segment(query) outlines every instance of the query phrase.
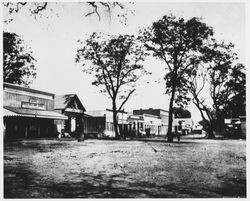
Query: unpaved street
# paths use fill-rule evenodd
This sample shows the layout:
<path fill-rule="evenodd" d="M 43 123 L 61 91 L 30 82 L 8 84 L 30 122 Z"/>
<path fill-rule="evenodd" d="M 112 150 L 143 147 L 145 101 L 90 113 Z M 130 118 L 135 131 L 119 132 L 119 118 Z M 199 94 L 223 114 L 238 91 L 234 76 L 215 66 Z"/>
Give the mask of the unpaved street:
<path fill-rule="evenodd" d="M 202 140 L 184 139 L 179 143 L 170 143 L 159 141 L 119 141 L 97 140 L 87 140 L 83 142 L 71 141 L 45 140 L 24 141 L 5 144 L 4 151 L 4 198 L 79 198 L 142 198 L 146 197 L 155 198 L 160 197 L 164 198 L 189 197 L 246 197 L 246 141 L 242 140 Z"/>

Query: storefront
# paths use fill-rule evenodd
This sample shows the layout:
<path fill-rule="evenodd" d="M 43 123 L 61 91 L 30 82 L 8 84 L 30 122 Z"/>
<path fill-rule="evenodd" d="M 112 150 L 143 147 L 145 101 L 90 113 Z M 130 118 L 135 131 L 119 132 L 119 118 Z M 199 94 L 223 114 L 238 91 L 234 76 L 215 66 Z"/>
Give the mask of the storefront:
<path fill-rule="evenodd" d="M 133 130 L 136 132 L 136 136 L 142 136 L 147 134 L 147 135 L 151 134 L 152 135 L 159 135 L 161 130 L 161 122 L 162 124 L 160 117 L 154 115 L 148 114 L 144 114 L 140 115 L 130 115 L 128 118 L 129 125 L 129 129 Z"/>
<path fill-rule="evenodd" d="M 54 109 L 55 111 L 64 115 L 67 116 L 67 120 L 65 120 L 65 125 L 62 129 L 65 131 L 63 132 L 70 134 L 70 136 L 75 137 L 79 137 L 84 131 L 84 115 L 85 109 L 80 100 L 76 94 L 68 94 L 66 95 L 56 95 L 55 98 L 54 105 Z"/>
<path fill-rule="evenodd" d="M 110 108 L 105 110 L 99 110 L 87 111 L 85 115 L 85 128 L 84 128 L 86 136 L 93 136 L 97 137 L 98 135 L 108 137 L 115 137 L 114 125 L 113 120 L 113 112 Z M 124 136 L 128 130 L 127 112 L 122 112 L 117 113 L 118 127 L 120 134 L 120 135 Z"/>
<path fill-rule="evenodd" d="M 28 88 L 15 85 L 14 84 L 4 83 L 3 99 L 4 131 L 4 136 L 6 140 L 16 139 L 23 138 L 44 138 L 57 137 L 58 134 L 57 125 L 63 126 L 65 121 L 67 117 L 53 110 L 54 94 Z"/>

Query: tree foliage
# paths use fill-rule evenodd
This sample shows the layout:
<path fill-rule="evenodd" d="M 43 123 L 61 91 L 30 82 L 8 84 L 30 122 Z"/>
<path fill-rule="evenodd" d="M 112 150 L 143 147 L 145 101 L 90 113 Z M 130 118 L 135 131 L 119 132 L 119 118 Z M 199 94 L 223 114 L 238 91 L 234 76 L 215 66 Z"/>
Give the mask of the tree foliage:
<path fill-rule="evenodd" d="M 230 80 L 226 83 L 226 87 L 230 89 L 231 92 L 227 100 L 228 103 L 226 104 L 224 109 L 225 111 L 225 115 L 226 117 L 237 118 L 240 116 L 245 116 L 246 114 L 246 79 L 245 68 L 243 64 L 239 63 L 235 64 L 237 65 L 234 65 L 230 73 Z"/>
<path fill-rule="evenodd" d="M 173 106 L 174 102 L 180 105 L 187 104 L 189 100 L 187 95 L 188 91 L 187 87 L 188 78 L 192 68 L 199 63 L 199 58 L 200 50 L 204 43 L 209 37 L 213 35 L 213 30 L 204 23 L 198 18 L 193 18 L 186 20 L 183 18 L 178 18 L 170 14 L 171 15 L 166 15 L 161 19 L 153 23 L 151 27 L 143 31 L 142 39 L 145 43 L 145 45 L 149 51 L 153 52 L 153 56 L 165 62 L 167 71 L 165 76 L 166 86 L 166 93 L 170 95 L 169 116 L 168 141 L 173 141 L 172 126 L 172 122 Z"/>
<path fill-rule="evenodd" d="M 191 114 L 190 111 L 187 110 L 181 107 L 174 107 L 173 109 L 173 113 L 174 113 L 176 118 L 191 118 Z"/>
<path fill-rule="evenodd" d="M 77 50 L 77 54 L 76 61 L 82 63 L 84 72 L 94 75 L 95 80 L 92 84 L 96 86 L 101 87 L 101 92 L 107 93 L 112 100 L 112 105 L 114 120 L 114 124 L 116 135 L 118 138 L 117 121 L 117 113 L 122 111 L 124 105 L 135 90 L 135 84 L 139 77 L 148 72 L 144 70 L 142 63 L 146 55 L 143 50 L 143 47 L 136 38 L 135 36 L 125 35 L 119 35 L 117 36 L 94 33 L 85 41 L 80 41 L 81 47 Z M 120 105 L 118 108 L 117 101 L 122 100 Z"/>
<path fill-rule="evenodd" d="M 30 48 L 25 45 L 23 40 L 17 35 L 14 33 L 4 32 L 3 35 L 3 81 L 5 82 L 22 85 L 28 86 L 32 81 L 32 79 L 36 77 L 36 69 L 34 65 L 35 60 L 32 55 L 32 50 L 31 52 Z"/>
<path fill-rule="evenodd" d="M 203 121 L 206 125 L 207 130 L 209 134 L 209 138 L 214 138 L 214 132 L 223 130 L 224 126 L 224 118 L 232 115 L 232 110 L 237 113 L 240 107 L 240 113 L 244 112 L 245 90 L 246 90 L 245 85 L 246 81 L 245 80 L 244 66 L 241 64 L 234 64 L 237 59 L 237 55 L 234 53 L 233 49 L 234 45 L 231 43 L 227 44 L 224 42 L 218 42 L 213 38 L 202 50 L 202 55 L 200 58 L 200 66 L 194 69 L 190 78 L 189 86 L 191 94 L 193 95 L 193 101 L 199 110 L 203 119 Z M 210 96 L 212 100 L 212 107 L 209 107 L 206 101 L 206 98 L 202 97 L 202 92 L 206 89 L 205 86 L 207 84 Z M 233 107 L 237 105 L 236 112 Z"/>

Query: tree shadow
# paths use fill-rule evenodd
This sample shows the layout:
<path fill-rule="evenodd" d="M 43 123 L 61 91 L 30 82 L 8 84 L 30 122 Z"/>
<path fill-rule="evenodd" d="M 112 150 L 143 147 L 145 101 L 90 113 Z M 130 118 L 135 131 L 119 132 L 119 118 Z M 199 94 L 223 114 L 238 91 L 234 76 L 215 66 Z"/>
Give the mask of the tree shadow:
<path fill-rule="evenodd" d="M 232 179 L 227 179 L 224 181 L 222 183 L 221 187 L 213 188 L 209 188 L 205 190 L 207 190 L 214 193 L 222 195 L 224 197 L 233 197 L 246 198 L 246 179 L 242 179 L 232 178 L 234 179 L 230 178 Z"/>
<path fill-rule="evenodd" d="M 45 140 L 33 140 L 35 141 L 19 140 L 21 141 L 9 142 L 5 144 L 4 145 L 4 149 L 5 151 L 22 150 L 31 150 L 41 152 L 49 152 L 54 149 L 57 149 L 61 147 L 69 147 L 71 146 L 69 143 L 57 141 Z"/>
<path fill-rule="evenodd" d="M 21 166 L 17 168 L 8 167 L 4 169 L 4 197 L 7 198 L 198 198 L 246 197 L 246 182 L 242 180 L 240 185 L 238 185 L 233 182 L 226 183 L 221 187 L 205 188 L 189 185 L 181 185 L 177 183 L 170 183 L 162 185 L 157 184 L 153 180 L 149 182 L 129 178 L 126 173 L 116 174 L 109 175 L 102 173 L 96 175 L 91 173 L 81 173 L 76 177 L 72 177 L 62 182 L 56 182 L 47 178 L 43 178 L 35 172 L 30 171 L 26 166 Z"/>

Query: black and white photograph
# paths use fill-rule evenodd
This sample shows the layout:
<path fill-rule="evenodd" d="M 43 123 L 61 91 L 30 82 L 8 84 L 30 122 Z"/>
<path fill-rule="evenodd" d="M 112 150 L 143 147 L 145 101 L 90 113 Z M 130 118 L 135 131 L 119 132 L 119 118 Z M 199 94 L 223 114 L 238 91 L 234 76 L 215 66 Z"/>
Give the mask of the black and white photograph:
<path fill-rule="evenodd" d="M 78 199 L 101 198 L 105 199 L 186 198 L 247 198 L 247 130 L 246 125 L 247 27 L 247 1 L 113 1 L 2 1 L 2 9 L 2 105 L 2 153 L 1 157 L 2 163 L 2 199 Z"/>

